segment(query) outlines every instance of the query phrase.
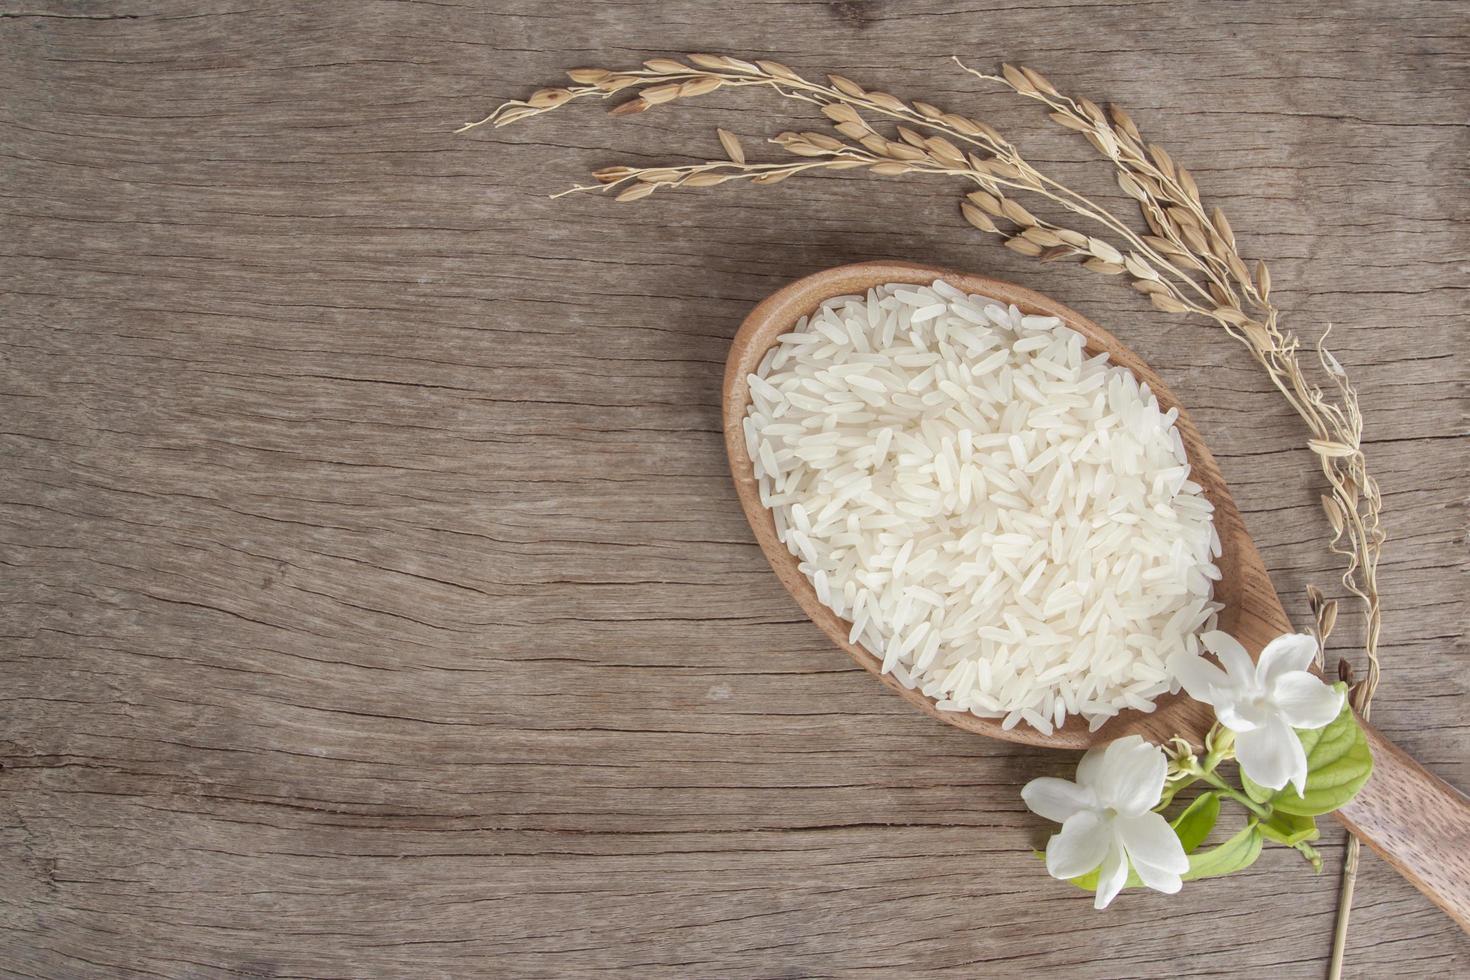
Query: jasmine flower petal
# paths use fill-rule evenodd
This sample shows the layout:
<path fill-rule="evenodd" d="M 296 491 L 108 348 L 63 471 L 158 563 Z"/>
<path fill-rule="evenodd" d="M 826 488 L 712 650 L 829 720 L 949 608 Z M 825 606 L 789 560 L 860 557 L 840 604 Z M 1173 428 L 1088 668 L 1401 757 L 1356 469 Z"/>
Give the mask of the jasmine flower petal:
<path fill-rule="evenodd" d="M 1170 657 L 1167 665 L 1169 670 L 1179 681 L 1191 698 L 1214 705 L 1217 691 L 1230 689 L 1229 675 L 1202 657 L 1181 650 Z"/>
<path fill-rule="evenodd" d="M 1318 645 L 1314 637 L 1303 634 L 1285 634 L 1274 639 L 1261 651 L 1257 666 L 1257 675 L 1263 688 L 1269 689 L 1276 678 L 1287 672 L 1305 671 L 1316 656 Z"/>
<path fill-rule="evenodd" d="M 1041 777 L 1030 781 L 1022 790 L 1021 795 L 1028 808 L 1044 818 L 1059 823 L 1064 823 L 1077 813 L 1097 806 L 1097 800 L 1092 791 L 1067 780 L 1049 777 Z"/>
<path fill-rule="evenodd" d="M 1189 869 L 1188 858 L 1178 837 L 1166 819 L 1158 813 L 1147 812 L 1138 816 L 1118 818 L 1115 823 L 1126 851 L 1142 879 L 1144 865 L 1156 870 L 1177 875 Z"/>
<path fill-rule="evenodd" d="M 1114 841 L 1103 860 L 1094 902 L 1095 909 L 1105 909 L 1121 890 L 1126 881 L 1129 865 L 1121 846 Z"/>
<path fill-rule="evenodd" d="M 1096 869 L 1104 860 L 1113 842 L 1113 835 L 1104 818 L 1096 811 L 1084 811 L 1068 819 L 1059 833 L 1051 838 L 1046 849 L 1046 861 L 1048 872 L 1055 878 L 1070 879 Z"/>
<path fill-rule="evenodd" d="M 1206 648 L 1215 654 L 1225 668 L 1232 687 L 1248 687 L 1255 679 L 1255 667 L 1243 646 L 1233 636 L 1217 630 L 1202 633 L 1199 638 Z"/>
<path fill-rule="evenodd" d="M 1279 790 L 1291 781 L 1300 791 L 1304 786 L 1307 773 L 1307 761 L 1299 739 L 1286 721 L 1277 713 L 1263 726 L 1237 735 L 1236 746 L 1237 759 L 1246 775 L 1263 787 Z"/>
<path fill-rule="evenodd" d="M 1132 866 L 1145 886 L 1165 894 L 1176 894 L 1182 887 L 1182 879 L 1180 875 L 1157 868 L 1147 864 L 1135 861 Z"/>
<path fill-rule="evenodd" d="M 1137 735 L 1115 741 L 1109 747 L 1106 762 L 1110 768 L 1107 791 L 1098 790 L 1099 799 L 1108 801 L 1121 816 L 1137 816 L 1150 810 L 1159 800 L 1167 773 L 1167 759 L 1159 749 Z"/>
<path fill-rule="evenodd" d="M 1334 720 L 1341 711 L 1345 697 L 1343 693 L 1333 689 L 1316 676 L 1303 670 L 1283 672 L 1276 678 L 1270 696 L 1290 727 L 1300 729 L 1317 729 L 1325 726 Z"/>

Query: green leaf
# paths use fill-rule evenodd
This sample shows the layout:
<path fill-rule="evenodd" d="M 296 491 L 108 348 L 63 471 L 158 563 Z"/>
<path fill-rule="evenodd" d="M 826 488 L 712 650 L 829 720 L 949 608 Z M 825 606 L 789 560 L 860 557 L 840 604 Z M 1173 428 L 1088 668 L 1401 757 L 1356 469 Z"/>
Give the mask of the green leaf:
<path fill-rule="evenodd" d="M 1220 810 L 1219 794 L 1214 792 L 1206 792 L 1197 797 L 1171 824 L 1184 847 L 1186 854 L 1195 851 L 1206 839 L 1217 821 Z"/>
<path fill-rule="evenodd" d="M 1240 773 L 1242 786 L 1248 797 L 1257 803 L 1267 803 L 1275 796 L 1278 791 L 1263 787 L 1248 778 L 1242 769 Z"/>
<path fill-rule="evenodd" d="M 1313 817 L 1288 813 L 1282 810 L 1277 810 L 1272 813 L 1271 817 L 1260 824 L 1261 830 L 1266 838 L 1275 842 L 1294 847 L 1305 842 L 1314 841 L 1320 837 L 1320 832 Z"/>
<path fill-rule="evenodd" d="M 1258 802 L 1271 804 L 1274 810 L 1297 816 L 1316 816 L 1338 809 L 1354 797 L 1371 775 L 1373 762 L 1366 738 L 1351 709 L 1346 703 L 1339 717 L 1320 730 L 1296 730 L 1308 760 L 1308 774 L 1305 794 L 1299 794 L 1289 785 L 1279 791 L 1272 791 L 1253 782 L 1242 772 L 1242 783 L 1250 796 Z"/>
<path fill-rule="evenodd" d="M 1257 823 L 1253 821 L 1222 844 L 1204 851 L 1197 851 L 1189 856 L 1190 868 L 1181 876 L 1184 881 L 1189 881 L 1226 875 L 1250 866 L 1259 856 L 1263 842 L 1263 835 Z"/>

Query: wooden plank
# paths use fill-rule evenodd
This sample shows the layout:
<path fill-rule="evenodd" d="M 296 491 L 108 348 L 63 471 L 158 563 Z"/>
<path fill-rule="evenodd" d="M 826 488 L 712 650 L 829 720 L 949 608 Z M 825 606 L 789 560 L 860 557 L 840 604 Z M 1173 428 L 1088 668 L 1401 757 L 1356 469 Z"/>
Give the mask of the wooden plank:
<path fill-rule="evenodd" d="M 1332 321 L 1336 348 L 1362 389 L 1372 461 L 1386 495 L 1384 679 L 1374 723 L 1455 786 L 1470 785 L 1465 671 L 1466 283 L 1466 20 L 1452 4 L 1351 2 L 1331 11 L 1277 4 L 766 3 L 720 8 L 689 2 L 275 5 L 37 2 L 0 12 L 0 254 L 0 562 L 0 698 L 0 962 L 16 976 L 826 976 L 830 975 L 1321 976 L 1343 839 L 1328 830 L 1323 876 L 1277 851 L 1234 880 L 1192 886 L 1176 899 L 1130 894 L 1101 916 L 1028 855 L 1044 828 L 1019 804 L 1020 783 L 1070 760 L 968 736 L 917 716 L 832 649 L 771 577 L 740 515 L 721 452 L 718 387 L 727 343 L 746 310 L 788 279 L 847 260 L 902 256 L 1021 281 L 1087 313 L 1141 352 L 1186 402 L 1217 455 L 1290 613 L 1302 617 L 1306 584 L 1334 584 L 1303 435 L 1240 350 L 1210 328 L 1154 314 L 1132 294 L 1061 267 L 1038 267 L 975 236 L 955 214 L 953 190 L 933 183 L 840 178 L 672 195 L 635 206 L 548 196 L 601 164 L 707 156 L 722 125 L 756 154 L 790 106 L 729 97 L 618 121 L 583 107 L 495 133 L 451 131 L 570 66 L 715 47 L 827 70 L 984 114 L 1091 190 L 1107 184 L 1084 145 L 1044 130 L 1037 112 L 956 72 L 946 56 L 1031 62 L 1069 89 L 1120 102 L 1196 173 L 1252 252 L 1271 259 L 1279 296 L 1303 331 Z M 1375 858 L 1365 856 L 1349 956 L 1355 976 L 1458 974 L 1470 948 L 1453 924 Z M 1337 647 L 1350 651 L 1362 624 L 1345 610 Z"/>

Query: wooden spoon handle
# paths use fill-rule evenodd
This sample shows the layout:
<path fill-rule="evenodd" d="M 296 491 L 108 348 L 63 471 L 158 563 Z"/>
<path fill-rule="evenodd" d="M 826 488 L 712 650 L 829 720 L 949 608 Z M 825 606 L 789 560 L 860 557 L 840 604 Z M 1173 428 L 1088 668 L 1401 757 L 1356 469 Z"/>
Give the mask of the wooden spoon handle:
<path fill-rule="evenodd" d="M 1363 725 L 1374 760 L 1374 773 L 1355 799 L 1336 813 L 1338 819 L 1466 930 L 1470 933 L 1470 799 L 1422 767 L 1368 724 Z"/>

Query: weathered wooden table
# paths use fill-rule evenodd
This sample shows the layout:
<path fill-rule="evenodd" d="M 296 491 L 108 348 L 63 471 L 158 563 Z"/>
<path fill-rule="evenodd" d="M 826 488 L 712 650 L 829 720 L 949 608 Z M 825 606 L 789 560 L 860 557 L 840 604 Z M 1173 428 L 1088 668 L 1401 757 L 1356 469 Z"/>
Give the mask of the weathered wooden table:
<path fill-rule="evenodd" d="M 905 256 L 1024 281 L 1086 312 L 1145 354 L 1187 401 L 1217 452 L 1290 610 L 1303 615 L 1306 584 L 1335 584 L 1303 432 L 1241 350 L 1212 328 L 1150 312 L 1138 296 L 1066 267 L 1035 265 L 970 232 L 941 184 L 851 177 L 673 195 L 626 208 L 595 197 L 546 200 L 596 165 L 708 155 L 717 124 L 755 141 L 786 125 L 775 100 L 726 98 L 616 121 L 588 106 L 500 132 L 452 130 L 569 67 L 707 48 L 773 57 L 971 108 L 1022 137 L 1035 156 L 1106 187 L 1085 146 L 1048 132 L 1036 110 L 956 72 L 946 56 L 1030 62 L 1073 90 L 1125 103 L 1227 209 L 1249 252 L 1267 257 L 1299 329 L 1334 323 L 1336 348 L 1362 388 L 1372 460 L 1387 497 L 1385 676 L 1374 720 L 1433 769 L 1463 788 L 1470 780 L 1465 666 L 1467 414 L 1467 12 L 1455 4 L 805 2 L 223 4 L 30 0 L 0 8 L 0 330 L 0 564 L 0 973 L 16 976 L 819 976 L 1318 977 L 1328 954 L 1343 838 L 1328 828 L 1323 875 L 1278 849 L 1236 879 L 1188 887 L 1178 899 L 1131 892 L 1105 913 L 1045 875 L 1027 849 L 1043 828 L 1018 801 L 1020 783 L 1069 760 L 964 735 L 918 716 L 833 650 L 771 577 L 735 504 L 719 438 L 718 387 L 727 342 L 749 306 L 789 278 L 847 260 Z M 1463 976 L 1470 944 L 1443 915 L 1372 856 L 1365 856 L 1348 956 L 1352 976 Z M 1336 647 L 1351 652 L 1362 623 L 1345 609 Z"/>

